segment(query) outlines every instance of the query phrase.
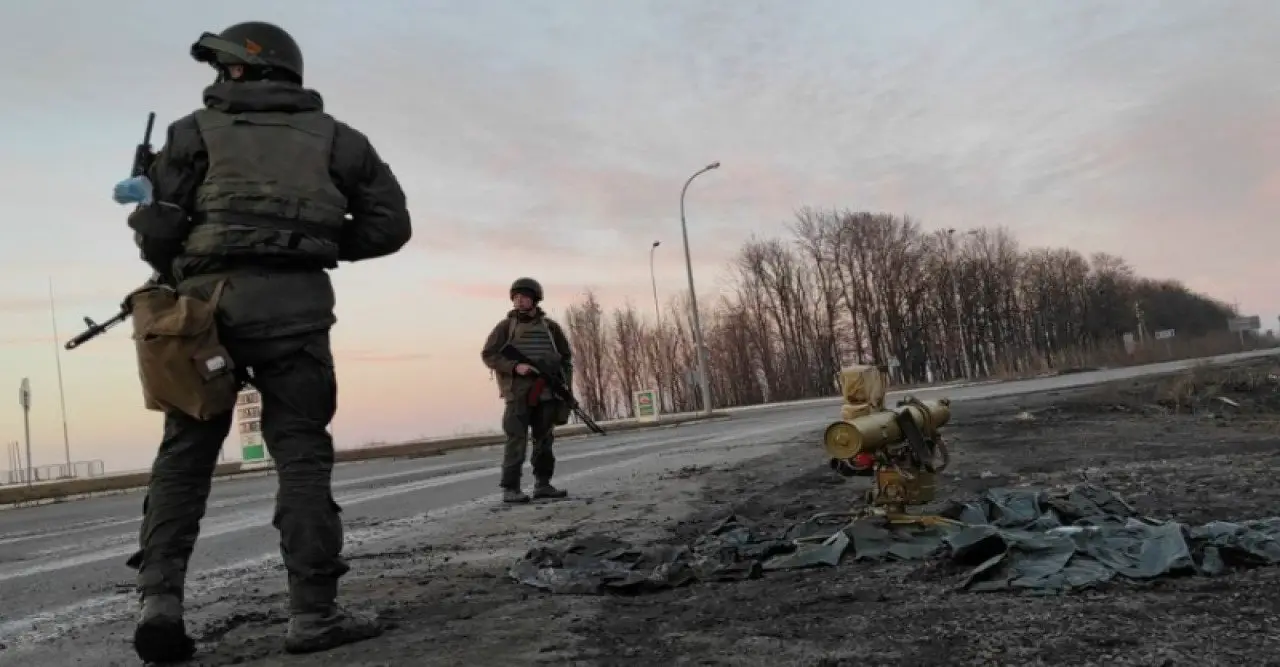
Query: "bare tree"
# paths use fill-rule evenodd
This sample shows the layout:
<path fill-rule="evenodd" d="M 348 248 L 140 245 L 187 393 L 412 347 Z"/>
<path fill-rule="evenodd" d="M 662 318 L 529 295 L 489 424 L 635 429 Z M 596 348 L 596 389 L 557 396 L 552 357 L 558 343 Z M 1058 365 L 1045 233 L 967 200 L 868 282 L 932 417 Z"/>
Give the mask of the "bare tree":
<path fill-rule="evenodd" d="M 643 373 L 644 343 L 640 319 L 634 306 L 628 302 L 624 308 L 615 310 L 612 317 L 613 323 L 613 360 L 623 414 L 633 416 L 633 394 L 640 388 L 644 381 Z"/>
<path fill-rule="evenodd" d="M 574 349 L 575 369 L 574 373 L 575 391 L 585 411 L 595 419 L 604 419 L 614 415 L 609 404 L 609 393 L 611 386 L 612 366 L 609 355 L 609 336 L 604 320 L 603 310 L 593 290 L 588 289 L 582 300 L 566 309 L 566 322 L 567 332 Z"/>
<path fill-rule="evenodd" d="M 1234 311 L 1226 304 L 1191 291 L 1179 282 L 1142 279 L 1118 256 L 1099 253 L 1089 258 L 1066 248 L 1021 249 L 1012 232 L 1002 228 L 927 231 L 913 218 L 882 213 L 802 208 L 789 225 L 790 239 L 748 239 L 729 267 L 730 287 L 715 299 L 701 299 L 713 400 L 717 407 L 832 395 L 840 366 L 855 362 L 890 365 L 898 382 L 924 382 L 1078 367 L 1123 353 L 1122 336 L 1133 333 L 1138 340 L 1159 329 L 1176 329 L 1180 338 L 1219 334 Z M 577 387 L 583 404 L 598 418 L 630 415 L 632 392 L 644 388 L 658 388 L 664 411 L 689 411 L 697 408 L 696 359 L 687 294 L 670 300 L 660 322 L 648 322 L 628 303 L 605 316 L 595 294 L 590 291 L 568 311 L 566 320 L 578 355 Z"/>

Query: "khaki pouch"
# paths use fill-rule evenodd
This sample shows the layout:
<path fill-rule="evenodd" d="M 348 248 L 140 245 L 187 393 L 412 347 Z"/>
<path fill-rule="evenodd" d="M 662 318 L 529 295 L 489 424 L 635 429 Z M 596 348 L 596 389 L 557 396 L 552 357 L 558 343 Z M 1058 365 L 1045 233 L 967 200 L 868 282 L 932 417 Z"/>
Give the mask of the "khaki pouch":
<path fill-rule="evenodd" d="M 145 405 L 148 410 L 167 412 L 178 411 L 203 421 L 234 409 L 240 385 L 232 359 L 220 342 L 216 322 L 216 311 L 226 280 L 218 282 L 209 302 L 183 295 L 166 286 L 147 286 L 129 294 L 128 301 L 131 310 L 139 370 Z"/>
<path fill-rule="evenodd" d="M 558 400 L 553 420 L 553 424 L 561 426 L 568 424 L 573 410 L 567 401 Z"/>
<path fill-rule="evenodd" d="M 558 404 L 553 419 L 553 424 L 562 426 L 568 424 L 573 413 L 572 409 L 568 401 L 556 399 Z M 566 385 L 572 392 L 573 380 L 572 371 L 563 370 L 563 379 Z"/>

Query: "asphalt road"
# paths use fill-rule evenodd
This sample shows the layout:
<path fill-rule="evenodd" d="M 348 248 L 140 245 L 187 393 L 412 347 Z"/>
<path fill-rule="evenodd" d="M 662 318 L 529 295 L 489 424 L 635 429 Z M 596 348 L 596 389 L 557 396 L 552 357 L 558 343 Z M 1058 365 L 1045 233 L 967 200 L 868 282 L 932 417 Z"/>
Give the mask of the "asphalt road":
<path fill-rule="evenodd" d="M 41 624 L 77 610 L 89 615 L 96 604 L 131 587 L 133 572 L 124 565 L 136 544 L 142 495 L 141 491 L 0 512 L 0 643 L 38 636 Z M 412 519 L 430 512 L 462 510 L 497 501 L 498 447 L 488 447 L 421 459 L 372 461 L 340 465 L 334 472 L 335 495 L 352 530 L 348 530 L 348 543 L 396 536 L 414 530 Z M 793 405 L 764 406 L 737 411 L 729 418 L 671 427 L 637 430 L 607 436 L 564 439 L 557 446 L 557 481 L 572 492 L 574 481 L 617 470 L 670 450 L 699 445 L 743 441 L 816 427 L 839 417 L 831 401 Z M 270 525 L 276 481 L 273 475 L 226 479 L 215 483 L 191 569 L 192 574 L 256 567 L 276 557 L 277 537 Z M 1195 364 L 1190 361 L 1092 372 L 1022 381 L 914 391 L 922 397 L 944 395 L 958 401 L 1073 387 L 1176 370 Z M 1214 358 L 1218 362 L 1268 354 L 1280 354 L 1280 349 Z"/>

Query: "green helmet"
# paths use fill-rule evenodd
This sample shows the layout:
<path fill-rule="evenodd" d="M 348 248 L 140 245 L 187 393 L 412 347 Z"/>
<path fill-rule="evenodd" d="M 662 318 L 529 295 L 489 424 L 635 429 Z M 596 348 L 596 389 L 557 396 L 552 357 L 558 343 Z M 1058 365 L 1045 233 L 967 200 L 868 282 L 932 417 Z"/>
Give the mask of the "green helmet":
<path fill-rule="evenodd" d="M 515 280 L 512 284 L 509 292 L 512 298 L 518 293 L 522 293 L 532 298 L 535 303 L 539 302 L 543 300 L 543 289 L 541 285 L 537 280 L 527 277 L 522 277 Z"/>
<path fill-rule="evenodd" d="M 276 25 L 264 22 L 243 22 L 228 27 L 221 34 L 205 33 L 191 46 L 191 55 L 198 62 L 206 63 L 221 71 L 230 65 L 243 65 L 261 70 L 265 73 L 274 71 L 287 73 L 301 83 L 303 76 L 303 57 L 299 46 L 289 33 Z"/>

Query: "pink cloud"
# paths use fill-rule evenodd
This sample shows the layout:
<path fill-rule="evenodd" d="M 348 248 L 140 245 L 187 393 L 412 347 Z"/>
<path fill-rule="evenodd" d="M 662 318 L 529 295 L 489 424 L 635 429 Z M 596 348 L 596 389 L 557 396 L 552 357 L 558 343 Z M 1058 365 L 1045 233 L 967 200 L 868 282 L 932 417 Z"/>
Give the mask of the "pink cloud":
<path fill-rule="evenodd" d="M 819 13 L 757 3 L 745 9 L 611 7 L 562 15 L 508 12 L 478 20 L 480 2 L 419 20 L 413 7 L 401 7 L 389 24 L 376 11 L 340 21 L 322 7 L 304 23 L 317 50 L 313 80 L 340 117 L 365 131 L 403 180 L 417 224 L 410 253 L 338 273 L 343 284 L 335 346 L 343 380 L 339 440 L 446 433 L 473 421 L 496 425 L 498 404 L 476 350 L 488 327 L 506 311 L 509 280 L 526 273 L 544 281 L 552 307 L 560 310 L 593 285 L 607 308 L 630 300 L 650 312 L 649 244 L 661 240 L 654 271 L 663 305 L 686 290 L 679 218 L 679 189 L 688 175 L 713 159 L 725 166 L 700 177 L 689 191 L 689 229 L 700 302 L 708 306 L 733 273 L 729 264 L 748 235 L 782 236 L 795 208 L 808 205 L 911 214 L 929 228 L 1007 224 L 1021 241 L 1121 253 L 1143 274 L 1175 277 L 1253 310 L 1274 309 L 1273 278 L 1280 228 L 1272 221 L 1280 198 L 1280 112 L 1268 83 L 1277 55 L 1275 12 L 1238 3 L 1206 8 L 1169 4 L 1156 22 L 1127 7 L 1066 7 L 973 12 L 962 4 L 923 16 L 887 10 L 869 25 L 834 21 L 835 4 Z M 69 292 L 58 296 L 59 314 L 104 317 L 143 270 L 126 235 L 96 221 L 122 212 L 106 201 L 102 185 L 118 177 L 117 149 L 85 153 L 85 138 L 73 132 L 15 150 L 50 164 L 9 175 L 11 218 L 61 220 L 81 243 L 77 251 L 38 229 L 1 249 L 12 276 L 54 274 Z M 74 438 L 99 441 L 104 457 L 159 432 L 155 416 L 141 411 L 136 396 L 105 397 L 99 387 L 137 381 L 127 331 L 118 331 L 65 359 L 73 403 L 84 405 Z M 0 297 L 6 322 L 5 367 L 36 375 L 44 396 L 54 384 L 51 353 L 32 354 L 21 346 L 50 344 L 43 280 Z M 169 118 L 192 108 L 206 72 L 176 58 L 141 91 Z M 110 62 L 68 58 L 49 61 L 53 96 L 111 97 Z M 48 175 L 69 159 L 82 160 L 76 182 L 56 184 Z M 63 26 L 54 42 L 83 51 L 82 28 Z M 133 116 L 102 130 L 131 142 L 137 130 Z M 41 438 L 59 438 L 56 410 L 41 415 Z M 38 119 L 47 100 L 17 108 L 17 120 Z M 65 62 L 91 75 L 69 87 Z M 591 44 L 603 25 L 607 39 Z"/>
<path fill-rule="evenodd" d="M 55 292 L 55 304 L 59 313 L 66 308 L 78 308 L 88 305 L 99 305 L 104 301 L 114 301 L 119 303 L 124 295 L 123 291 L 104 289 L 73 292 L 64 294 Z M 0 312 L 4 312 L 16 314 L 25 314 L 43 311 L 47 313 L 50 307 L 50 302 L 47 295 L 43 297 L 31 296 L 0 296 Z"/>

